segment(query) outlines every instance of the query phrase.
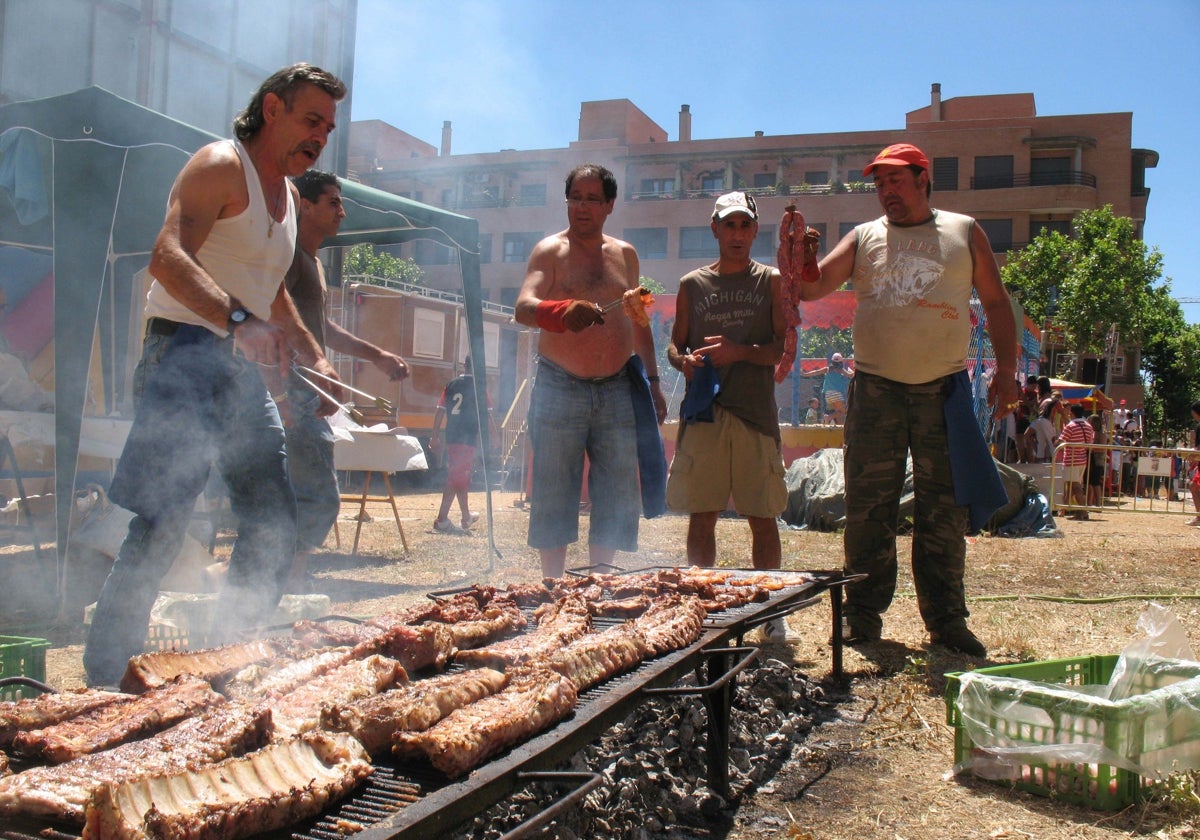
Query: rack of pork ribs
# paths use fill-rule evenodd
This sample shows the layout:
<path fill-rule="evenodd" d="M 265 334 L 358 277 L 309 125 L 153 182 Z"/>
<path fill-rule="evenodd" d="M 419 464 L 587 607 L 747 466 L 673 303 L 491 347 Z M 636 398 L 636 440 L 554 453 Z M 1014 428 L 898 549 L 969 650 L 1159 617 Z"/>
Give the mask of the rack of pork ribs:
<path fill-rule="evenodd" d="M 574 575 L 500 590 L 481 585 L 366 620 L 297 621 L 289 633 L 201 650 L 150 652 L 131 658 L 118 690 L 81 689 L 0 704 L 0 822 L 23 821 L 44 837 L 40 822 L 98 840 L 172 837 L 229 840 L 293 826 L 328 810 L 374 772 L 378 763 L 427 767 L 447 780 L 462 779 L 491 758 L 551 728 L 572 714 L 582 693 L 639 664 L 687 648 L 701 637 L 707 614 L 764 601 L 781 588 L 810 582 L 810 578 L 690 569 L 614 575 Z"/>

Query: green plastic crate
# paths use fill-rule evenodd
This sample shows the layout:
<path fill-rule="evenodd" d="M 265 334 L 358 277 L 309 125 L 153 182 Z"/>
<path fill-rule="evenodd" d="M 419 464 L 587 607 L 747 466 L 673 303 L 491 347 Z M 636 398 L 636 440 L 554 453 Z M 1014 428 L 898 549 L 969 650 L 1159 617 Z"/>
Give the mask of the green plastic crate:
<path fill-rule="evenodd" d="M 45 650 L 50 647 L 50 642 L 43 639 L 0 635 L 0 677 L 24 676 L 43 682 L 45 681 Z M 33 688 L 21 686 L 7 686 L 0 689 L 0 701 L 12 701 L 35 696 L 42 693 Z"/>
<path fill-rule="evenodd" d="M 1122 754 L 1150 752 L 1180 738 L 1177 732 L 1157 731 L 1146 725 L 1147 704 L 1139 703 L 1139 698 L 1161 687 L 1200 676 L 1200 662 L 1169 661 L 1164 671 L 1145 676 L 1148 681 L 1159 680 L 1158 684 L 1139 685 L 1135 695 L 1114 704 L 1102 702 L 1081 693 L 1066 701 L 1058 691 L 1052 698 L 1050 692 L 1024 691 L 1020 696 L 1020 703 L 1043 711 L 1050 723 L 1044 727 L 997 718 L 986 723 L 1006 736 L 1032 745 L 1099 741 Z M 1105 810 L 1119 810 L 1142 798 L 1154 783 L 1131 771 L 1103 764 L 1029 764 L 1020 766 L 1020 778 L 999 782 L 1032 793 Z M 1107 685 L 1120 658 L 1115 655 L 1097 655 L 978 669 L 977 673 L 1066 686 Z M 977 749 L 966 730 L 958 703 L 962 672 L 946 673 L 947 723 L 955 729 L 955 765 L 969 760 Z M 1007 701 L 1011 697 L 1000 689 L 993 699 Z M 1196 732 L 1188 740 L 1200 738 Z"/>

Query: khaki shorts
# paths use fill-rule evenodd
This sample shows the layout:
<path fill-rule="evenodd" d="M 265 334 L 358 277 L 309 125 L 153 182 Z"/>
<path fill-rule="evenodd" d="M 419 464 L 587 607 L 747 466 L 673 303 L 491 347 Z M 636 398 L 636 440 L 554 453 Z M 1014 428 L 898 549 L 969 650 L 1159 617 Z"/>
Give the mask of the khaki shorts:
<path fill-rule="evenodd" d="M 1062 481 L 1072 483 L 1082 483 L 1086 464 L 1080 464 L 1076 465 L 1062 465 Z"/>
<path fill-rule="evenodd" d="M 674 511 L 697 513 L 727 510 L 731 496 L 734 508 L 742 516 L 774 518 L 783 512 L 787 504 L 787 490 L 784 480 L 784 469 L 779 444 L 772 438 L 752 429 L 741 420 L 718 405 L 714 405 L 714 422 L 691 423 L 680 429 L 681 435 L 670 468 L 667 489 L 667 506 Z"/>

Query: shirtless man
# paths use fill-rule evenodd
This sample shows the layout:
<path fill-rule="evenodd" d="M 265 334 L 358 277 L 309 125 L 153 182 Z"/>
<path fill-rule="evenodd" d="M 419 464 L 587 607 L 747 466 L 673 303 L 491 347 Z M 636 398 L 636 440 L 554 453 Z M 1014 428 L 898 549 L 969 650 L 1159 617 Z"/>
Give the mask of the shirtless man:
<path fill-rule="evenodd" d="M 286 468 L 283 425 L 263 378 L 279 379 L 280 367 L 293 357 L 333 379 L 328 389 L 334 400 L 343 398 L 335 372 L 304 325 L 282 283 L 295 251 L 297 193 L 288 180 L 314 165 L 334 127 L 336 105 L 347 93 L 344 84 L 330 73 L 307 64 L 295 64 L 269 76 L 234 123 L 236 140 L 215 141 L 196 152 L 177 177 L 148 266 L 154 281 L 146 299 L 147 327 L 135 380 L 138 401 L 132 428 L 111 484 L 110 498 L 136 514 L 97 602 L 83 658 L 89 685 L 117 685 L 129 657 L 142 651 L 151 610 L 161 580 L 179 549 L 196 500 L 215 464 L 227 487 L 239 530 L 208 638 L 215 643 L 234 640 L 240 629 L 267 623 L 279 600 L 296 543 L 296 501 Z M 327 400 L 316 409 L 327 416 L 337 408 Z"/>
<path fill-rule="evenodd" d="M 638 467 L 633 401 L 627 365 L 635 352 L 643 362 L 659 424 L 666 418 L 666 403 L 660 388 L 651 328 L 635 326 L 619 307 L 606 315 L 600 307 L 639 285 L 639 261 L 633 246 L 604 234 L 603 225 L 613 210 L 618 188 L 614 175 L 602 166 L 587 164 L 575 168 L 566 178 L 567 229 L 542 239 L 533 249 L 516 306 L 516 321 L 540 329 L 538 366 L 529 414 L 533 458 L 532 481 L 533 494 L 528 543 L 539 550 L 544 577 L 559 577 L 563 574 L 568 544 L 578 541 L 578 519 L 585 453 L 589 459 L 588 486 L 592 508 L 589 530 L 589 563 L 611 562 L 617 550 L 636 551 L 639 516 Z"/>

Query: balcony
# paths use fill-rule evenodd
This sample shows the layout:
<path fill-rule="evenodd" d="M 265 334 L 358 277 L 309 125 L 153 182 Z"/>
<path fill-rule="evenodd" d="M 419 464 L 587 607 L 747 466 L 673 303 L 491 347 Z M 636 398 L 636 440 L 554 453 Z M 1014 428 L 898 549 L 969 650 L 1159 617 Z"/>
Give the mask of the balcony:
<path fill-rule="evenodd" d="M 1056 186 L 1079 186 L 1096 188 L 1096 176 L 1090 173 L 1072 170 L 1072 171 L 981 176 L 971 177 L 970 188 L 974 190 L 984 190 L 1029 187 Z"/>

